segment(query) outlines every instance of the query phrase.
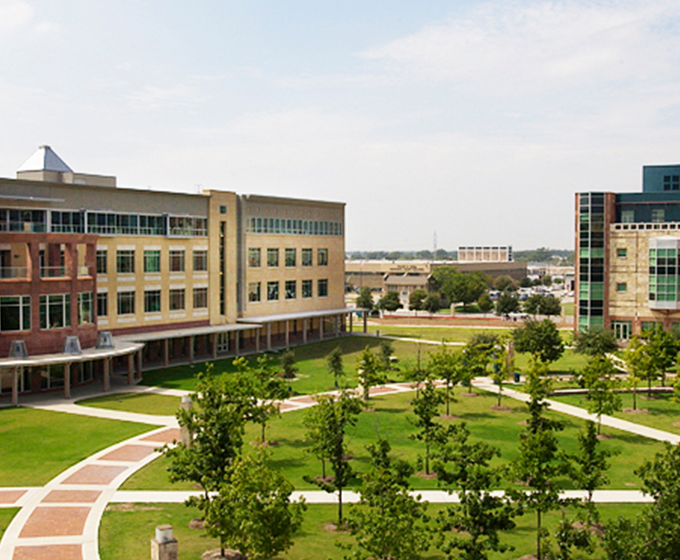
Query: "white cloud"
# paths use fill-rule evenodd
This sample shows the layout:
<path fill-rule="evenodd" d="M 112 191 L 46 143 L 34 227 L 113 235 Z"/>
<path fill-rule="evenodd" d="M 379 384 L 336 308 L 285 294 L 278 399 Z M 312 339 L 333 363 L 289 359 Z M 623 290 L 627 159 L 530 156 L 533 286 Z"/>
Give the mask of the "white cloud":
<path fill-rule="evenodd" d="M 167 87 L 148 85 L 143 86 L 139 89 L 128 94 L 127 98 L 136 104 L 151 109 L 156 109 L 170 107 L 184 106 L 203 102 L 208 98 L 198 93 L 194 87 L 181 84 Z"/>
<path fill-rule="evenodd" d="M 494 0 L 475 6 L 451 16 L 443 23 L 428 27 L 416 33 L 364 52 L 366 58 L 383 64 L 387 71 L 418 79 L 424 78 L 454 82 L 457 88 L 489 95 L 553 90 L 591 80 L 596 83 L 626 79 L 642 80 L 656 78 L 667 72 L 675 73 L 680 45 L 680 38 L 673 24 L 680 14 L 680 5 L 668 0 L 591 2 L 575 0 L 516 2 Z"/>
<path fill-rule="evenodd" d="M 28 24 L 32 19 L 34 15 L 34 9 L 30 4 L 21 0 L 0 0 L 0 33 L 10 32 L 18 29 Z"/>

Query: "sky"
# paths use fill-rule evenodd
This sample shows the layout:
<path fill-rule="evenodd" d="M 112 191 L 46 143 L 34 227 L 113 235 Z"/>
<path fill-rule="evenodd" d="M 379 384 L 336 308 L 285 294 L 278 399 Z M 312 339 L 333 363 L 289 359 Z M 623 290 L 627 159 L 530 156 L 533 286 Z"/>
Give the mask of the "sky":
<path fill-rule="evenodd" d="M 344 0 L 340 2 L 291 0 L 0 0 L 0 176 L 9 177 L 40 145 L 49 144 L 76 172 L 117 175 L 119 186 L 193 193 L 207 189 L 346 202 L 346 250 L 413 250 L 478 245 L 512 245 L 515 250 L 539 247 L 574 248 L 574 192 L 641 190 L 642 165 L 680 163 L 680 3 L 675 0 L 562 0 L 546 1 Z"/>

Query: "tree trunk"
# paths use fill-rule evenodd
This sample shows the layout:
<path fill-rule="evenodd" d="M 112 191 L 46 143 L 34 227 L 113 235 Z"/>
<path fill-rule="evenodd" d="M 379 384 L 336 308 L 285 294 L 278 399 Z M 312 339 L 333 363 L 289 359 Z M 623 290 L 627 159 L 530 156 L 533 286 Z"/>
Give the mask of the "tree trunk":
<path fill-rule="evenodd" d="M 341 527 L 343 523 L 342 490 L 342 487 L 338 487 L 338 527 Z"/>
<path fill-rule="evenodd" d="M 429 475 L 429 442 L 426 442 L 426 446 L 425 463 L 425 469 L 426 475 Z"/>
<path fill-rule="evenodd" d="M 498 393 L 497 398 L 498 396 L 498 400 L 497 404 L 499 408 L 501 405 L 501 399 L 502 385 L 499 381 Z"/>
<path fill-rule="evenodd" d="M 537 512 L 537 530 L 536 545 L 537 547 L 536 552 L 537 560 L 541 560 L 541 513 L 540 508 Z"/>
<path fill-rule="evenodd" d="M 636 397 L 637 389 L 636 384 L 633 388 L 633 410 L 635 410 L 637 409 L 636 404 Z"/>
<path fill-rule="evenodd" d="M 447 380 L 446 389 L 446 415 L 450 417 L 450 385 L 448 381 Z"/>

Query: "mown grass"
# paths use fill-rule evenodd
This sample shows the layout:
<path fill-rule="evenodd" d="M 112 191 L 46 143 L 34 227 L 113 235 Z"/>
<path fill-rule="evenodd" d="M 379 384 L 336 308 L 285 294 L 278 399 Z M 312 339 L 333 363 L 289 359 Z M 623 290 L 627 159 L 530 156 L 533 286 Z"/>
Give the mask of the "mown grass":
<path fill-rule="evenodd" d="M 175 414 L 178 410 L 181 398 L 172 396 L 151 394 L 135 393 L 118 393 L 114 394 L 80 400 L 76 404 L 88 407 L 130 412 L 153 415 L 171 416 Z"/>
<path fill-rule="evenodd" d="M 110 420 L 28 408 L 2 408 L 0 412 L 0 486 L 36 486 L 43 485 L 64 470 L 91 455 L 116 443 L 155 428 L 148 425 Z"/>
<path fill-rule="evenodd" d="M 299 369 L 296 379 L 291 381 L 291 389 L 298 394 L 312 394 L 333 389 L 333 377 L 326 369 L 326 358 L 334 348 L 340 347 L 343 353 L 343 363 L 345 374 L 345 385 L 356 386 L 355 371 L 359 355 L 367 345 L 376 352 L 382 340 L 374 336 L 350 336 L 299 346 L 294 349 L 296 364 Z M 195 390 L 196 374 L 207 367 L 208 363 L 177 366 L 146 372 L 141 383 L 145 385 L 181 389 L 191 391 Z M 392 341 L 396 356 L 404 367 L 417 362 L 419 353 L 423 364 L 428 353 L 436 347 L 408 342 Z M 233 358 L 215 361 L 212 366 L 216 372 L 234 372 Z M 273 366 L 278 368 L 280 353 L 267 353 L 273 361 Z M 250 356 L 247 360 L 254 361 L 257 356 Z M 393 380 L 400 379 L 396 373 Z"/>
<path fill-rule="evenodd" d="M 674 395 L 665 393 L 653 393 L 651 400 L 644 389 L 639 389 L 637 396 L 637 410 L 647 410 L 647 413 L 624 411 L 615 412 L 613 416 L 653 428 L 676 434 L 680 434 L 680 410 L 680 403 L 675 400 Z M 587 395 L 559 395 L 550 398 L 587 409 L 588 404 Z M 633 395 L 629 393 L 621 393 L 622 409 L 633 410 Z"/>
<path fill-rule="evenodd" d="M 0 540 L 4 533 L 11 522 L 13 518 L 18 512 L 20 508 L 0 508 Z"/>
<path fill-rule="evenodd" d="M 202 552 L 219 547 L 217 540 L 207 538 L 202 530 L 189 529 L 188 525 L 191 519 L 198 517 L 199 511 L 180 504 L 117 504 L 108 506 L 101 521 L 99 547 L 102 560 L 127 560 L 131 558 L 144 558 L 148 557 L 149 541 L 154 535 L 156 525 L 170 524 L 177 539 L 180 556 L 183 560 L 199 560 Z M 294 538 L 294 544 L 290 550 L 278 557 L 283 560 L 340 560 L 348 552 L 336 546 L 337 542 L 352 546 L 354 538 L 347 533 L 336 533 L 327 531 L 326 526 L 335 520 L 336 506 L 325 505 L 308 505 L 301 530 Z M 515 550 L 490 555 L 491 560 L 509 560 L 533 553 L 535 549 L 535 515 L 529 514 L 515 519 L 516 528 L 502 535 L 502 542 L 513 546 Z M 608 504 L 599 506 L 602 521 L 606 524 L 609 520 L 617 518 L 621 515 L 632 518 L 640 512 L 642 506 L 635 504 Z M 551 531 L 558 525 L 560 512 L 551 512 L 545 516 L 545 525 Z M 600 559 L 604 557 L 599 549 L 594 555 L 574 553 L 573 560 Z M 425 560 L 443 560 L 444 555 L 433 547 L 424 557 Z M 427 511 L 433 516 L 444 506 L 431 503 Z"/>
<path fill-rule="evenodd" d="M 346 439 L 350 453 L 354 458 L 351 464 L 355 471 L 362 472 L 368 468 L 368 454 L 365 447 L 380 437 L 388 439 L 396 456 L 415 465 L 424 448 L 422 444 L 411 439 L 415 429 L 412 423 L 414 416 L 410 408 L 413 392 L 371 398 L 371 405 L 376 411 L 362 413 L 356 426 L 348 430 Z M 527 416 L 525 404 L 505 398 L 502 403 L 509 409 L 498 411 L 490 408 L 497 402 L 494 395 L 487 393 L 476 397 L 457 396 L 457 402 L 453 403 L 451 411 L 459 420 L 440 420 L 444 422 L 466 421 L 473 437 L 498 447 L 502 455 L 501 463 L 506 463 L 517 457 L 517 444 L 522 425 Z M 321 463 L 306 452 L 305 431 L 302 421 L 305 411 L 293 411 L 273 420 L 267 431 L 267 438 L 279 444 L 269 448 L 271 452 L 270 463 L 293 483 L 297 489 L 311 489 L 316 487 L 304 480 L 305 476 L 321 475 Z M 604 429 L 612 438 L 602 442 L 602 446 L 617 453 L 609 473 L 610 481 L 608 488 L 624 489 L 638 486 L 638 481 L 633 472 L 646 459 L 664 448 L 661 443 L 617 430 Z M 160 458 L 139 471 L 124 484 L 123 488 L 130 490 L 192 489 L 191 483 L 174 484 L 169 483 L 166 458 Z M 550 414 L 564 422 L 565 430 L 557 434 L 562 448 L 569 454 L 577 450 L 577 435 L 584 425 L 584 421 L 555 413 Z M 438 487 L 435 480 L 412 476 L 410 483 L 416 489 L 432 489 Z M 245 439 L 247 450 L 258 435 L 257 427 L 248 428 Z M 571 483 L 565 479 L 559 481 L 561 488 L 572 488 Z"/>

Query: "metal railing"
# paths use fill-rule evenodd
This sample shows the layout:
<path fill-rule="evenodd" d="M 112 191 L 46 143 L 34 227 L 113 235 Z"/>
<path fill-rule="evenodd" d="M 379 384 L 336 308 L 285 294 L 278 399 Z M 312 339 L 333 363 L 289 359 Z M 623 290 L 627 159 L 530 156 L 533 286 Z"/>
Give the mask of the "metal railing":
<path fill-rule="evenodd" d="M 24 279 L 28 278 L 28 267 L 0 267 L 0 279 Z"/>

